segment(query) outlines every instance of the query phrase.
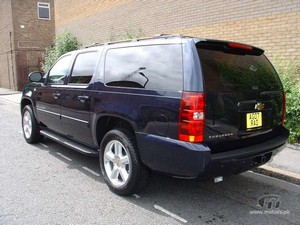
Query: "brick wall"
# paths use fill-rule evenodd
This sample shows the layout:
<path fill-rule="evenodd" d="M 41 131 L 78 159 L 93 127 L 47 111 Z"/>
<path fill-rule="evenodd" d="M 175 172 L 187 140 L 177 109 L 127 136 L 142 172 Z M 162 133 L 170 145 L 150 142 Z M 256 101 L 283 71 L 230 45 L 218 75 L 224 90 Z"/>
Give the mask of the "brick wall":
<path fill-rule="evenodd" d="M 6 53 L 0 54 L 0 86 L 2 87 L 14 89 L 21 89 L 28 79 L 27 77 L 29 72 L 40 69 L 40 64 L 45 48 L 54 43 L 53 42 L 55 37 L 55 31 L 54 0 L 0 0 L 0 52 L 10 52 Z M 50 3 L 50 7 L 51 20 L 42 20 L 38 19 L 38 2 Z"/>
<path fill-rule="evenodd" d="M 207 38 L 223 39 L 247 43 L 260 47 L 266 50 L 266 54 L 271 57 L 277 56 L 277 57 L 288 60 L 296 58 L 300 59 L 300 0 L 254 0 L 250 1 L 246 0 L 214 0 L 210 1 L 198 0 L 158 0 L 154 1 L 138 0 L 121 0 L 113 1 L 103 0 L 99 1 L 95 0 L 55 0 L 56 22 L 56 32 L 61 33 L 66 29 L 78 37 L 80 41 L 84 44 L 107 41 L 113 37 L 125 34 L 127 30 L 131 33 L 138 32 L 139 28 L 145 36 L 151 36 L 158 33 L 178 33 Z"/>
<path fill-rule="evenodd" d="M 45 48 L 52 44 L 53 44 L 55 36 L 55 25 L 54 2 L 53 0 L 12 0 L 13 16 L 14 34 L 15 58 L 16 60 L 15 69 L 17 77 L 17 83 L 18 81 L 17 89 L 21 89 L 28 81 L 28 74 L 33 71 L 40 70 L 40 65 L 42 60 L 42 56 L 45 51 Z M 50 20 L 44 20 L 38 19 L 38 2 L 50 3 Z"/>
<path fill-rule="evenodd" d="M 49 46 L 50 43 L 53 43 L 53 37 L 55 36 L 54 29 L 55 31 L 55 26 L 54 5 L 53 0 L 12 0 L 13 15 L 14 35 L 15 42 L 14 42 L 16 49 L 20 50 L 27 49 L 44 50 L 45 47 Z M 50 3 L 51 20 L 44 20 L 38 19 L 38 2 L 46 3 Z M 23 28 L 20 26 L 23 25 Z"/>
<path fill-rule="evenodd" d="M 13 39 L 12 38 L 13 25 L 12 20 L 12 11 L 11 7 L 10 0 L 1 0 L 0 3 L 0 13 L 1 17 L 0 22 L 0 73 L 0 87 L 2 87 L 13 88 L 14 84 L 14 81 L 12 62 L 13 57 L 11 53 L 11 46 L 10 44 Z"/>

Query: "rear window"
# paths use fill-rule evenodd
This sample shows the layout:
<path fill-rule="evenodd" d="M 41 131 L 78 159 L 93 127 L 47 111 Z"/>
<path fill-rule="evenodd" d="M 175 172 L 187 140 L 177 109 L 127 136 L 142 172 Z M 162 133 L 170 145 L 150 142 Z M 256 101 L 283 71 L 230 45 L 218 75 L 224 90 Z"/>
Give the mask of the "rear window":
<path fill-rule="evenodd" d="M 199 47 L 197 48 L 201 64 L 202 71 L 204 75 L 206 90 L 211 91 L 226 91 L 249 90 L 272 91 L 282 90 L 282 85 L 276 72 L 268 60 L 263 54 L 259 55 L 250 54 L 243 54 L 234 50 L 226 50 L 226 51 L 210 49 L 204 49 Z"/>
<path fill-rule="evenodd" d="M 181 45 L 154 45 L 152 46 L 141 46 L 112 49 L 108 50 L 105 62 L 105 84 L 108 86 L 132 88 L 138 88 L 152 90 L 182 90 L 182 68 Z"/>
<path fill-rule="evenodd" d="M 87 84 L 90 82 L 93 75 L 93 73 L 97 60 L 97 52 L 86 52 L 84 53 L 80 53 L 76 58 L 75 62 L 70 79 L 69 83 L 74 84 Z"/>

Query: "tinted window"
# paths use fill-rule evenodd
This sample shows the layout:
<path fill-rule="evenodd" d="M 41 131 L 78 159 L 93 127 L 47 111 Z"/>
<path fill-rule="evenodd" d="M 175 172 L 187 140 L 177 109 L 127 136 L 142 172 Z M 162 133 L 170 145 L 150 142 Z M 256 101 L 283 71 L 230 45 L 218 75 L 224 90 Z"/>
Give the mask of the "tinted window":
<path fill-rule="evenodd" d="M 153 89 L 170 90 L 182 90 L 182 68 L 181 45 L 157 45 L 155 46 L 143 46 L 124 48 L 116 49 L 112 49 L 107 52 L 105 66 L 105 83 L 109 86 L 127 87 Z"/>
<path fill-rule="evenodd" d="M 276 72 L 270 63 L 264 55 L 254 55 L 236 54 L 233 52 L 225 52 L 216 50 L 198 49 L 198 53 L 200 57 L 201 64 L 207 90 L 226 90 L 224 91 L 233 90 L 266 90 L 270 91 L 277 90 L 281 90 L 282 86 Z"/>
<path fill-rule="evenodd" d="M 69 83 L 76 84 L 88 84 L 90 81 L 92 77 L 96 62 L 97 56 L 97 52 L 85 52 L 87 53 L 82 53 L 77 55 L 75 62 L 70 79 Z"/>
<path fill-rule="evenodd" d="M 66 78 L 70 66 L 71 56 L 70 54 L 59 59 L 56 63 L 51 69 L 49 73 L 48 83 L 53 84 L 64 84 L 65 76 Z"/>

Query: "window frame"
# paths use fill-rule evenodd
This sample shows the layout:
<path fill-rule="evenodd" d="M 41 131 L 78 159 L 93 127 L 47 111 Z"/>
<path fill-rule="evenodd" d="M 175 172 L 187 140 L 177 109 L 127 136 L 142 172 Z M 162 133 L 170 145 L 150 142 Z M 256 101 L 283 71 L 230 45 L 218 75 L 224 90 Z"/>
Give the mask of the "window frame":
<path fill-rule="evenodd" d="M 108 88 L 127 89 L 139 90 L 154 91 L 158 91 L 156 90 L 163 91 L 174 91 L 183 90 L 183 86 L 184 76 L 183 78 L 184 71 L 183 60 L 184 62 L 183 56 L 182 43 L 164 43 L 160 44 L 152 44 L 140 45 L 136 45 L 124 46 L 107 48 L 105 52 L 104 53 L 103 78 L 103 82 L 104 86 Z M 107 63 L 107 58 L 109 51 L 113 50 L 124 49 L 142 48 L 162 46 L 173 46 L 177 45 L 179 46 L 181 58 L 181 70 L 180 74 L 181 82 L 180 80 L 181 87 L 179 88 L 170 88 L 172 89 L 164 88 L 145 88 L 125 86 L 119 86 L 109 85 L 107 81 L 107 75 L 106 71 Z M 145 83 L 147 84 L 149 80 Z"/>
<path fill-rule="evenodd" d="M 99 59 L 98 60 L 99 54 L 100 53 L 96 50 L 92 50 L 90 51 L 78 52 L 75 56 L 72 63 L 72 68 L 71 66 L 70 72 L 67 78 L 67 85 L 70 86 L 88 86 L 93 80 L 96 69 Z M 84 54 L 88 54 L 89 53 L 95 53 L 96 55 L 95 65 L 94 66 L 92 76 L 90 81 L 88 82 L 90 83 L 74 83 L 70 82 L 71 79 L 73 74 L 74 68 L 76 64 L 76 62 L 79 56 Z"/>
<path fill-rule="evenodd" d="M 50 3 L 44 2 L 37 2 L 37 7 L 38 19 L 41 20 L 51 20 L 51 14 Z M 48 9 L 49 11 L 49 18 L 46 18 L 40 17 L 40 8 Z"/>
<path fill-rule="evenodd" d="M 47 73 L 46 75 L 46 77 L 47 75 L 45 84 L 48 85 L 52 86 L 53 85 L 66 85 L 66 79 L 67 81 L 69 74 L 70 76 L 70 69 L 71 65 L 73 62 L 73 55 L 71 54 L 66 54 L 64 55 L 63 55 L 55 61 L 55 62 L 51 67 Z M 52 69 L 56 66 L 58 62 L 64 58 L 67 58 L 65 57 L 70 57 L 70 60 L 69 65 L 67 71 L 65 76 L 64 74 L 64 82 L 62 83 L 51 83 L 50 80 L 50 76 Z"/>

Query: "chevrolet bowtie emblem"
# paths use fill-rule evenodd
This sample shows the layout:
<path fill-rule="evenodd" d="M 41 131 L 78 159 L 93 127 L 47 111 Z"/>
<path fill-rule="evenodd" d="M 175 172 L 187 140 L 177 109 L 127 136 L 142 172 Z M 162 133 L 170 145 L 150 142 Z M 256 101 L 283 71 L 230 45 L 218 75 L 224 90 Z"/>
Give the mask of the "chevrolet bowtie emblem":
<path fill-rule="evenodd" d="M 259 102 L 260 103 L 255 104 L 255 108 L 253 109 L 259 110 L 259 111 L 263 109 L 264 109 L 264 104 Z"/>

